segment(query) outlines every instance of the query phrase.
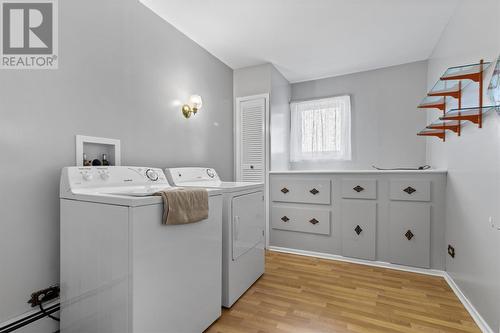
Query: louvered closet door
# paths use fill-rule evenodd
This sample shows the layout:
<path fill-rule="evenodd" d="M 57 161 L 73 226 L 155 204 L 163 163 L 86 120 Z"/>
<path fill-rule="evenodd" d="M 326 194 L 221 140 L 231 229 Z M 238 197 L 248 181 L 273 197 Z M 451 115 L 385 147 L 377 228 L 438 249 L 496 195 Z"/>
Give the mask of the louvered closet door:
<path fill-rule="evenodd" d="M 262 97 L 239 102 L 238 131 L 237 136 L 239 140 L 239 150 L 237 168 L 237 181 L 260 182 L 264 182 L 265 178 L 265 142 L 264 137 L 265 121 L 266 99 Z"/>

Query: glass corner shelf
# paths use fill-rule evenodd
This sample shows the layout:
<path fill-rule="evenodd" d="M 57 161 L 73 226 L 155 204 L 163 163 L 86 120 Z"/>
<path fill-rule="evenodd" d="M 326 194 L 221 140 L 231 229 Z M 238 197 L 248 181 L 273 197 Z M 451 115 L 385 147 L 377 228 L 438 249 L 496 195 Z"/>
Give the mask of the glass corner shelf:
<path fill-rule="evenodd" d="M 461 123 L 459 120 L 438 120 L 427 126 L 428 129 L 441 130 L 449 130 L 454 132 L 460 135 Z"/>
<path fill-rule="evenodd" d="M 439 138 L 443 140 L 444 142 L 445 138 L 445 131 L 443 130 L 429 129 L 427 128 L 416 134 L 419 136 L 434 136 Z"/>
<path fill-rule="evenodd" d="M 452 67 L 448 68 L 440 79 L 443 80 L 471 80 L 477 82 L 481 80 L 482 73 L 488 68 L 491 63 L 489 62 L 482 62 L 468 65 Z"/>
<path fill-rule="evenodd" d="M 444 111 L 446 107 L 445 101 L 445 97 L 427 96 L 422 101 L 418 106 L 418 108 L 423 108 L 428 109 L 435 108 Z"/>
<path fill-rule="evenodd" d="M 482 124 L 482 116 L 486 113 L 493 110 L 497 110 L 499 106 L 485 106 L 483 107 L 474 107 L 457 109 L 453 109 L 447 112 L 444 116 L 439 118 L 439 119 L 444 121 L 448 120 L 469 121 L 479 125 L 481 128 Z"/>
<path fill-rule="evenodd" d="M 434 86 L 428 93 L 428 96 L 434 97 L 435 96 L 440 96 L 444 97 L 449 96 L 457 99 L 461 98 L 461 92 L 463 88 L 461 80 L 457 82 L 453 81 L 447 81 L 439 80 Z"/>

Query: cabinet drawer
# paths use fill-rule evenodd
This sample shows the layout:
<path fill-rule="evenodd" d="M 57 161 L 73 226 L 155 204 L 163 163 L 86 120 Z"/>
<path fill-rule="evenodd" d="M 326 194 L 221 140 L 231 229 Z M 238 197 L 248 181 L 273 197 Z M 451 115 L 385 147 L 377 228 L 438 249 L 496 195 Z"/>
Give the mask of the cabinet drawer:
<path fill-rule="evenodd" d="M 342 179 L 342 197 L 345 198 L 370 199 L 376 199 L 377 195 L 377 183 L 375 179 Z"/>
<path fill-rule="evenodd" d="M 375 260 L 376 256 L 376 225 L 377 207 L 376 202 L 372 201 L 348 200 L 343 200 L 342 205 L 342 255 L 348 257 L 352 257 L 371 260 Z"/>
<path fill-rule="evenodd" d="M 399 180 L 390 180 L 390 200 L 416 201 L 430 201 L 430 191 L 431 181 L 427 180 L 406 180 L 403 179 Z"/>
<path fill-rule="evenodd" d="M 390 205 L 390 224 L 389 237 L 390 257 L 392 263 L 428 268 L 430 265 L 430 205 L 425 203 L 416 203 L 392 202 Z"/>
<path fill-rule="evenodd" d="M 331 192 L 329 179 L 306 180 L 294 179 L 286 179 L 284 180 L 279 179 L 271 181 L 271 201 L 282 202 L 308 203 L 315 204 L 330 204 L 330 194 Z"/>
<path fill-rule="evenodd" d="M 315 209 L 301 208 L 282 206 L 279 207 L 273 206 L 271 213 L 271 225 L 273 229 L 310 233 L 329 235 L 330 233 L 330 210 L 322 209 Z"/>

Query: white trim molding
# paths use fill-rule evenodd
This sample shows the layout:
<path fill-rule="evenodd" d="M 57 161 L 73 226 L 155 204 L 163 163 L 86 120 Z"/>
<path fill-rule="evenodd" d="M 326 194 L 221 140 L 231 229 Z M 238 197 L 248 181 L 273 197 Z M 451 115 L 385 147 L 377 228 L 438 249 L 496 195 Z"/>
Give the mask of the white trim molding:
<path fill-rule="evenodd" d="M 472 317 L 480 329 L 484 333 L 494 333 L 493 329 L 491 328 L 477 310 L 469 299 L 465 295 L 453 279 L 447 272 L 443 272 L 443 276 L 446 281 L 455 294 Z"/>
<path fill-rule="evenodd" d="M 462 304 L 469 313 L 479 328 L 484 333 L 494 333 L 494 332 L 474 306 L 447 272 L 440 270 L 420 268 L 394 264 L 380 261 L 372 261 L 347 257 L 325 253 L 310 251 L 272 246 L 268 246 L 269 251 L 299 255 L 323 259 L 346 262 L 396 270 L 441 277 L 445 280 Z"/>
<path fill-rule="evenodd" d="M 101 145 L 113 147 L 114 151 L 114 154 L 113 158 L 115 166 L 121 166 L 121 143 L 119 139 L 114 139 L 98 137 L 80 135 L 76 135 L 75 146 L 75 161 L 76 159 L 75 166 L 83 166 L 83 159 L 82 159 L 84 151 L 84 145 L 88 143 Z"/>
<path fill-rule="evenodd" d="M 265 244 L 266 248 L 269 247 L 269 242 L 270 226 L 269 215 L 270 209 L 269 204 L 269 192 L 270 188 L 269 183 L 270 157 L 270 93 L 264 93 L 260 94 L 238 97 L 235 98 L 234 115 L 233 119 L 234 153 L 234 180 L 238 182 L 239 176 L 239 164 L 241 151 L 239 141 L 241 129 L 239 119 L 241 112 L 240 103 L 247 101 L 261 98 L 265 99 L 264 130 L 263 137 L 264 135 L 264 170 L 265 214 Z"/>

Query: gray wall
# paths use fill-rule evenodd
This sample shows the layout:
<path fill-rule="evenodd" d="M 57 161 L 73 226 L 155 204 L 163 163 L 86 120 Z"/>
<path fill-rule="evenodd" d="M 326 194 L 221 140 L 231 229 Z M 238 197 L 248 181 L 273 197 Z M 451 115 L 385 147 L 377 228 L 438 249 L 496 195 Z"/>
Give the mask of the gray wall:
<path fill-rule="evenodd" d="M 289 102 L 291 98 L 291 85 L 281 73 L 272 65 L 271 72 L 270 117 L 270 155 L 271 157 L 270 170 L 274 171 L 289 170 L 289 144 L 290 140 L 289 136 L 290 120 L 290 111 Z"/>
<path fill-rule="evenodd" d="M 415 136 L 426 124 L 425 113 L 416 108 L 426 92 L 427 63 L 424 61 L 353 74 L 292 84 L 292 100 L 298 100 L 325 97 L 348 94 L 351 96 L 352 110 L 352 161 L 342 162 L 293 162 L 290 169 L 370 169 L 372 164 L 385 167 L 404 167 L 421 165 L 425 163 L 425 139 Z"/>
<path fill-rule="evenodd" d="M 261 65 L 253 66 L 234 70 L 233 78 L 233 90 L 235 98 L 261 94 L 269 94 L 269 102 L 270 106 L 269 119 L 269 124 L 270 170 L 288 170 L 289 152 L 289 133 L 290 115 L 289 102 L 291 98 L 291 85 L 281 73 L 271 63 Z"/>
<path fill-rule="evenodd" d="M 464 293 L 492 328 L 494 332 L 498 332 L 500 325 L 500 231 L 495 228 L 500 227 L 500 119 L 497 114 L 493 113 L 485 117 L 482 130 L 475 125 L 467 122 L 463 125 L 461 138 L 450 133 L 445 143 L 433 138 L 428 138 L 428 148 L 429 162 L 434 165 L 448 169 L 446 232 L 447 243 L 454 244 L 457 256 L 453 259 L 447 256 L 446 269 Z M 500 53 L 500 2 L 496 0 L 461 0 L 445 30 L 429 61 L 428 84 L 429 89 L 448 67 L 467 64 L 476 63 L 482 58 L 488 61 L 494 60 Z M 477 105 L 477 86 L 473 84 L 465 90 L 464 107 Z M 427 111 L 430 122 L 438 116 L 438 112 Z M 489 221 L 490 216 L 493 220 L 494 228 Z M 489 99 L 485 97 L 485 103 L 489 103 Z M 485 83 L 489 81 L 488 74 Z"/>
<path fill-rule="evenodd" d="M 270 63 L 238 69 L 234 70 L 233 79 L 234 85 L 233 89 L 234 93 L 234 98 L 243 97 L 260 94 L 270 93 L 271 89 L 271 81 L 272 65 Z"/>
<path fill-rule="evenodd" d="M 26 302 L 31 292 L 57 282 L 59 278 L 59 177 L 61 168 L 75 163 L 75 133 L 122 139 L 122 164 L 158 166 L 204 165 L 216 168 L 224 179 L 231 180 L 233 176 L 232 103 L 232 70 L 135 0 L 59 0 L 60 34 L 60 69 L 53 71 L 2 71 L 0 78 L 0 184 L 1 219 L 0 248 L 1 279 L 0 294 L 0 322 L 29 310 Z M 188 120 L 184 119 L 176 102 L 184 102 L 193 93 L 201 94 L 205 105 L 199 114 Z"/>

